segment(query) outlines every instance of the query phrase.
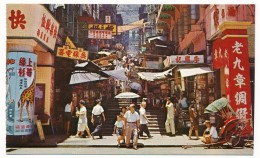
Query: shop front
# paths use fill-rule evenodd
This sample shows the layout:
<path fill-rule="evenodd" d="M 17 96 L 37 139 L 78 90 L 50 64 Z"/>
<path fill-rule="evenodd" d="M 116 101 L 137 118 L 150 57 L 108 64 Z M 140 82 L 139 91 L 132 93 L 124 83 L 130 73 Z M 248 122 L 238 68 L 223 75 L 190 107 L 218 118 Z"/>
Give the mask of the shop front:
<path fill-rule="evenodd" d="M 37 119 L 37 115 L 47 115 L 48 117 L 45 123 L 50 124 L 53 106 L 54 74 L 54 55 L 50 52 L 53 52 L 56 42 L 59 24 L 56 20 L 43 5 L 16 4 L 8 4 L 6 17 L 7 21 L 7 64 L 6 77 L 11 81 L 6 83 L 8 88 L 6 102 L 7 110 L 7 144 L 19 144 L 27 142 L 34 129 L 34 120 Z"/>

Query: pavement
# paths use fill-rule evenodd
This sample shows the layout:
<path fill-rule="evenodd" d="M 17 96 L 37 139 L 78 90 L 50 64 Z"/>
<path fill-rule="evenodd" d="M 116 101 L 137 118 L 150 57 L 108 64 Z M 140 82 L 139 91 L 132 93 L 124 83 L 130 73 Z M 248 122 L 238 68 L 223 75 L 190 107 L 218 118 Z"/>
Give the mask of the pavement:
<path fill-rule="evenodd" d="M 170 137 L 165 135 L 155 134 L 154 134 L 152 138 L 148 139 L 148 137 L 140 137 L 138 140 L 138 147 L 179 147 L 191 145 L 194 146 L 200 146 L 204 144 L 199 140 L 195 140 L 195 136 L 193 140 L 189 140 L 187 135 L 178 135 L 174 137 Z M 116 147 L 117 145 L 117 139 L 116 135 L 111 135 L 113 136 L 103 136 L 103 139 L 99 139 L 97 135 L 94 140 L 91 138 L 76 138 L 73 136 L 71 136 L 62 142 L 58 143 L 56 147 L 73 147 L 77 146 L 84 147 Z M 125 147 L 125 143 L 120 146 Z"/>

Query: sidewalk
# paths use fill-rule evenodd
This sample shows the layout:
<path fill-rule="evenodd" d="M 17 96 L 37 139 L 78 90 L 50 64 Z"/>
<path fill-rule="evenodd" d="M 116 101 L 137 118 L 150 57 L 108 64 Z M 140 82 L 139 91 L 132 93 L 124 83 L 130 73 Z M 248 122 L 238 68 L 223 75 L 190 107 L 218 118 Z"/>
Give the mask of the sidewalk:
<path fill-rule="evenodd" d="M 180 147 L 188 145 L 202 145 L 203 143 L 199 140 L 189 140 L 187 135 L 178 136 L 172 137 L 167 136 L 158 134 L 156 136 L 154 133 L 153 138 L 149 139 L 146 137 L 140 137 L 140 139 L 138 139 L 138 147 Z M 117 145 L 117 140 L 116 135 L 112 135 L 114 136 L 104 136 L 103 139 L 97 139 L 100 137 L 96 136 L 94 140 L 91 138 L 74 138 L 74 136 L 72 136 L 64 141 L 65 142 L 58 143 L 58 147 L 107 147 L 116 147 Z M 125 147 L 125 143 L 120 146 Z"/>

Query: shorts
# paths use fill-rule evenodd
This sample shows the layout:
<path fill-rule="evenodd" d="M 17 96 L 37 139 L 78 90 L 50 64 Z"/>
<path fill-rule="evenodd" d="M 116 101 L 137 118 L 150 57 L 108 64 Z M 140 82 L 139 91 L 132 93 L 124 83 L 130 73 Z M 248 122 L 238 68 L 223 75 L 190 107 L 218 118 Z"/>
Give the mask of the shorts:
<path fill-rule="evenodd" d="M 71 119 L 71 113 L 69 112 L 65 112 L 64 117 L 65 121 L 70 121 Z"/>
<path fill-rule="evenodd" d="M 123 136 L 123 128 L 116 128 L 116 135 L 119 136 Z"/>

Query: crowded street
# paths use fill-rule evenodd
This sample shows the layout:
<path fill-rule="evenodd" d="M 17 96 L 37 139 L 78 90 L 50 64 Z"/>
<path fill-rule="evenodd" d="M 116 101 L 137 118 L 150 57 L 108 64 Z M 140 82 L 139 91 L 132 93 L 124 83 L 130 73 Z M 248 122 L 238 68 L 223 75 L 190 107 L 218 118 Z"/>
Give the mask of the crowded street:
<path fill-rule="evenodd" d="M 96 155 L 132 155 L 242 155 L 246 156 L 254 154 L 255 64 L 255 4 L 97 4 L 6 4 L 7 33 L 6 72 L 6 155 L 13 155 L 55 155 L 59 154 L 74 155 L 91 154 Z"/>

